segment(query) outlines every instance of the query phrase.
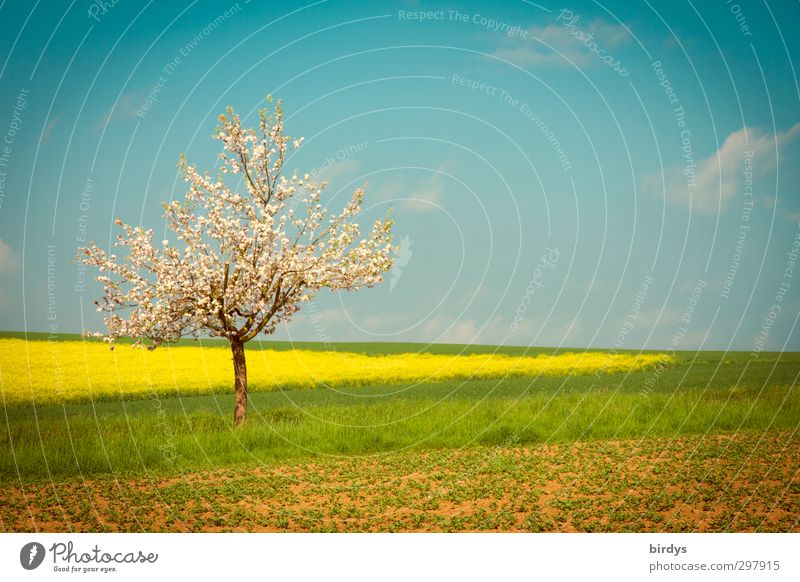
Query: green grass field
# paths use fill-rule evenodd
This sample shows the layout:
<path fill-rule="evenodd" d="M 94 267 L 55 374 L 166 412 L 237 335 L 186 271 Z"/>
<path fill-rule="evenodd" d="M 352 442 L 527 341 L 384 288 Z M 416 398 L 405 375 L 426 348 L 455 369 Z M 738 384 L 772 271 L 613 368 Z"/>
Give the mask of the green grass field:
<path fill-rule="evenodd" d="M 756 359 L 745 353 L 679 352 L 671 367 L 624 374 L 452 381 L 438 383 L 252 393 L 248 423 L 235 431 L 231 428 L 232 394 L 42 406 L 4 406 L 0 432 L 0 477 L 5 492 L 0 515 L 5 530 L 27 529 L 32 522 L 53 530 L 138 529 L 203 529 L 198 515 L 141 520 L 141 528 L 120 518 L 90 518 L 97 504 L 85 489 L 110 492 L 119 483 L 145 497 L 167 495 L 159 483 L 186 482 L 186 475 L 229 480 L 234 488 L 246 490 L 253 474 L 289 473 L 322 486 L 326 472 L 356 471 L 351 465 L 398 467 L 397 479 L 427 459 L 440 458 L 424 475 L 458 474 L 457 468 L 444 469 L 456 454 L 494 466 L 496 460 L 559 447 L 565 456 L 599 447 L 639 447 L 626 460 L 639 463 L 678 438 L 689 449 L 659 451 L 675 458 L 675 466 L 658 464 L 663 477 L 674 478 L 682 462 L 695 466 L 692 448 L 703 449 L 711 438 L 732 439 L 730 444 L 712 450 L 730 470 L 730 483 L 758 495 L 759 483 L 743 483 L 743 476 L 757 477 L 744 463 L 767 463 L 789 453 L 782 470 L 787 474 L 768 490 L 787 515 L 760 522 L 747 512 L 737 527 L 783 531 L 796 528 L 800 497 L 797 454 L 800 419 L 800 353 L 763 353 Z M 420 517 L 383 522 L 374 516 L 376 508 L 353 502 L 357 510 L 373 516 L 354 529 L 375 530 L 463 529 L 617 531 L 670 528 L 656 518 L 632 525 L 623 514 L 603 525 L 590 510 L 583 522 L 573 516 L 572 500 L 559 501 L 569 520 L 557 513 L 502 521 L 492 528 L 470 517 L 459 526 L 433 519 L 439 510 L 422 502 Z M 285 520 L 278 515 L 234 519 L 229 499 L 203 499 L 203 513 L 225 515 L 213 522 L 221 529 L 307 529 L 296 516 Z M 435 353 L 554 353 L 548 350 L 408 344 L 336 344 L 337 350 L 376 354 L 428 351 Z M 59 506 L 71 508 L 60 521 L 51 515 L 30 522 L 13 517 L 20 508 L 20 492 L 40 491 L 44 497 L 49 483 Z M 560 472 L 539 458 L 520 479 L 534 485 L 540 477 Z M 347 523 L 333 519 L 328 508 L 317 523 L 348 531 Z M 705 481 L 688 471 L 682 486 L 693 492 Z M 288 344 L 263 342 L 270 349 L 292 349 Z M 113 505 L 114 494 L 108 492 L 102 506 Z M 586 479 L 594 479 L 596 468 L 586 467 Z M 726 529 L 722 521 L 709 526 L 714 531 Z M 302 349 L 323 349 L 320 344 L 303 344 Z M 683 516 L 679 530 L 691 529 Z M 471 494 L 463 494 L 460 502 L 468 502 Z M 574 491 L 588 496 L 585 486 Z M 580 468 L 569 470 L 580 477 Z"/>

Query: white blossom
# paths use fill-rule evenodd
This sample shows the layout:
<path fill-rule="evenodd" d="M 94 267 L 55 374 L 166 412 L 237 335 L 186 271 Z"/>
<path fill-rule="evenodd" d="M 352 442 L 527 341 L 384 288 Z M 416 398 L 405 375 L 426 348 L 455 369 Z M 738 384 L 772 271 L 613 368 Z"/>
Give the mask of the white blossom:
<path fill-rule="evenodd" d="M 281 175 L 288 146 L 299 147 L 302 141 L 284 135 L 280 100 L 274 111 L 260 110 L 258 128 L 244 128 L 231 107 L 226 110 L 213 137 L 222 142 L 221 171 L 216 179 L 181 158 L 179 166 L 188 189 L 183 199 L 164 204 L 167 227 L 176 234 L 173 247 L 164 239 L 160 249 L 152 245 L 153 231 L 115 220 L 122 229 L 115 246 L 128 249 L 122 260 L 91 243 L 81 250 L 80 260 L 104 273 L 96 279 L 104 284 L 104 296 L 95 303 L 104 316 L 107 333 L 97 334 L 113 345 L 114 340 L 125 335 L 136 338 L 138 347 L 148 338 L 154 346 L 188 336 L 207 334 L 245 343 L 260 333 L 271 334 L 279 323 L 290 320 L 302 302 L 311 300 L 320 289 L 351 290 L 375 285 L 392 266 L 391 219 L 378 219 L 363 239 L 356 219 L 362 208 L 364 190 L 360 187 L 339 214 L 331 214 L 320 202 L 325 184 L 318 184 L 307 174 L 301 179 Z M 245 190 L 235 193 L 221 180 L 225 174 L 242 174 Z M 294 201 L 291 210 L 286 203 L 299 196 L 301 204 Z"/>

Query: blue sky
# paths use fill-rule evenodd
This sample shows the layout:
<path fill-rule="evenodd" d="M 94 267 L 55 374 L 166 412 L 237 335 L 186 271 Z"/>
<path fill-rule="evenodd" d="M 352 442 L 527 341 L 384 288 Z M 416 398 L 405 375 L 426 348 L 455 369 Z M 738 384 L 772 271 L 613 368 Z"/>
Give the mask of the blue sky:
<path fill-rule="evenodd" d="M 449 342 L 580 347 L 769 350 L 800 349 L 800 268 L 792 265 L 800 240 L 800 93 L 797 78 L 799 4 L 786 2 L 644 3 L 418 2 L 121 2 L 2 2 L 0 12 L 4 30 L 0 44 L 0 329 L 68 332 L 103 329 L 91 305 L 101 289 L 71 261 L 83 239 L 109 244 L 115 216 L 162 231 L 161 202 L 184 194 L 175 166 L 181 153 L 202 168 L 214 169 L 219 146 L 210 137 L 218 114 L 230 104 L 250 121 L 268 93 L 283 99 L 288 134 L 307 138 L 286 166 L 327 178 L 329 204 L 334 207 L 367 181 L 367 219 L 394 209 L 396 241 L 405 247 L 383 285 L 356 293 L 322 294 L 275 337 L 279 339 Z"/>

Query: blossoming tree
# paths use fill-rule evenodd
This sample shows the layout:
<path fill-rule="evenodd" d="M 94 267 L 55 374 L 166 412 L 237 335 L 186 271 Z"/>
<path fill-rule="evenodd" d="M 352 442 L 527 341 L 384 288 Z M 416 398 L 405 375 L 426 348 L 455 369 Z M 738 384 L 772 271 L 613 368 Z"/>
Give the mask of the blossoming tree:
<path fill-rule="evenodd" d="M 286 152 L 302 142 L 284 135 L 280 100 L 272 110 L 260 109 L 258 128 L 244 128 L 231 107 L 221 116 L 214 137 L 222 142 L 220 173 L 216 179 L 201 173 L 182 156 L 179 167 L 189 188 L 183 199 L 164 204 L 166 225 L 175 235 L 176 241 L 153 245 L 153 232 L 115 220 L 124 232 L 117 237 L 116 247 L 128 247 L 127 256 L 121 260 L 92 243 L 80 250 L 79 258 L 84 264 L 98 268 L 105 295 L 95 303 L 104 316 L 107 333 L 92 333 L 113 345 L 117 337 L 133 337 L 138 348 L 150 339 L 149 349 L 186 337 L 214 336 L 228 339 L 232 351 L 235 395 L 234 426 L 245 422 L 247 409 L 247 377 L 244 345 L 259 334 L 270 334 L 321 289 L 352 290 L 375 285 L 392 266 L 391 219 L 376 220 L 369 234 L 362 238 L 356 218 L 362 209 L 364 190 L 359 188 L 339 214 L 331 213 L 319 202 L 326 183 L 315 183 L 309 175 L 287 177 L 282 174 Z M 243 186 L 240 192 L 227 186 L 223 179 L 226 174 L 236 174 Z"/>

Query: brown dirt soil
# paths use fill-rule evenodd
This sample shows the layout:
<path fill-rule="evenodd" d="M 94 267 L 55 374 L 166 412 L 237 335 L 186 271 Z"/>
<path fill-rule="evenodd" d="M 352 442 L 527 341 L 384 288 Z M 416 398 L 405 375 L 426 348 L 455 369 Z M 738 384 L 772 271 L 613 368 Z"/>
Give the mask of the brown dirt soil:
<path fill-rule="evenodd" d="M 124 480 L 103 479 L 8 485 L 0 493 L 0 528 L 5 531 L 348 531 L 532 531 L 721 532 L 725 531 L 800 532 L 800 436 L 795 432 L 772 432 L 764 434 L 704 435 L 622 441 L 607 441 L 414 452 L 367 458 L 351 458 L 297 463 L 274 467 L 233 467 L 160 479 L 154 475 Z"/>

